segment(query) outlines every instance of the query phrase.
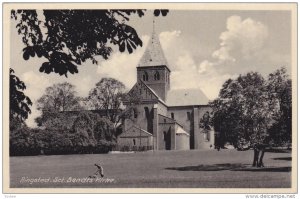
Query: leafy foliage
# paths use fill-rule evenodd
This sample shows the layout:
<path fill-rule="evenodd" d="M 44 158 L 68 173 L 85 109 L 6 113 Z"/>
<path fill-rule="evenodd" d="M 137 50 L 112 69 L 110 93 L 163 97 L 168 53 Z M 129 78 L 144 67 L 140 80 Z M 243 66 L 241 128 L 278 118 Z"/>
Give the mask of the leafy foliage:
<path fill-rule="evenodd" d="M 230 79 L 224 83 L 217 99 L 212 102 L 214 113 L 213 122 L 216 130 L 227 135 L 227 140 L 238 146 L 238 142 L 244 139 L 252 143 L 252 144 L 264 142 L 267 135 L 268 126 L 270 123 L 271 116 L 269 110 L 268 96 L 266 90 L 266 84 L 264 78 L 257 73 L 250 72 L 243 76 L 241 75 L 235 80 Z"/>
<path fill-rule="evenodd" d="M 125 92 L 125 85 L 121 82 L 115 79 L 111 78 L 102 78 L 96 85 L 96 87 L 91 90 L 87 99 L 88 104 L 88 108 L 94 110 L 103 110 L 104 112 L 105 117 L 115 124 L 119 121 L 119 115 L 121 111 L 122 105 L 122 99 L 124 98 Z"/>
<path fill-rule="evenodd" d="M 136 14 L 140 17 L 144 16 L 145 10 L 43 10 L 41 14 L 34 10 L 12 10 L 11 14 L 11 18 L 16 20 L 18 32 L 22 36 L 22 40 L 25 45 L 23 52 L 23 57 L 26 61 L 32 56 L 43 57 L 49 60 L 41 65 L 39 70 L 48 74 L 53 72 L 67 77 L 68 73 L 78 73 L 78 66 L 87 60 L 92 60 L 92 64 L 97 64 L 96 56 L 100 56 L 104 59 L 108 59 L 112 51 L 112 46 L 117 46 L 120 52 L 124 52 L 126 49 L 130 53 L 139 46 L 142 46 L 142 41 L 134 28 L 125 23 L 129 21 L 131 15 Z M 165 17 L 169 10 L 154 10 L 154 15 L 157 16 L 161 15 Z M 42 14 L 44 19 L 40 20 Z"/>
<path fill-rule="evenodd" d="M 116 139 L 115 131 L 113 123 L 109 120 L 105 118 L 101 118 L 99 119 L 98 119 L 94 127 L 94 136 L 98 143 L 105 140 L 106 141 L 115 141 Z"/>
<path fill-rule="evenodd" d="M 240 76 L 234 80 L 230 79 L 225 82 L 219 94 L 218 98 L 211 103 L 214 113 L 213 119 L 212 120 L 215 130 L 222 133 L 226 140 L 232 143 L 236 146 L 248 142 L 253 146 L 264 145 L 275 139 L 277 142 L 282 144 L 282 140 L 291 141 L 291 82 L 286 74 L 286 70 L 283 68 L 269 75 L 268 81 L 265 80 L 260 74 L 252 72 Z"/>
<path fill-rule="evenodd" d="M 31 112 L 30 108 L 28 107 L 32 105 L 32 103 L 29 97 L 24 94 L 23 92 L 26 88 L 25 83 L 18 78 L 14 73 L 14 70 L 10 68 L 10 119 L 14 118 L 18 118 L 23 121 L 28 118 L 28 116 Z"/>
<path fill-rule="evenodd" d="M 76 120 L 78 113 L 70 111 L 62 112 L 52 112 L 44 111 L 41 116 L 40 116 L 35 119 L 35 123 L 36 122 L 38 127 L 41 127 L 45 129 L 49 129 L 57 131 L 60 131 L 71 130 L 74 122 Z"/>
<path fill-rule="evenodd" d="M 47 155 L 54 154 L 67 154 L 90 153 L 106 153 L 111 150 L 115 145 L 115 131 L 112 123 L 108 120 L 104 118 L 100 118 L 98 114 L 87 111 L 79 113 L 79 115 L 74 112 L 60 113 L 49 113 L 47 119 L 53 122 L 45 120 L 40 129 L 31 129 L 25 126 L 19 125 L 19 128 L 13 128 L 10 132 L 10 155 L 14 156 L 19 155 L 34 155 L 43 154 Z M 54 119 L 58 117 L 58 120 Z"/>
<path fill-rule="evenodd" d="M 99 118 L 98 115 L 90 113 L 91 112 L 82 112 L 84 113 L 80 113 L 74 122 L 73 127 L 73 132 L 76 137 L 77 137 L 76 142 L 77 145 L 82 146 L 95 146 L 96 144 L 96 140 L 94 136 L 94 130 L 96 122 Z"/>
<path fill-rule="evenodd" d="M 21 127 L 23 128 L 18 128 L 11 131 L 10 132 L 9 145 L 10 151 L 10 155 L 29 155 L 36 154 L 37 152 L 35 146 L 35 142 L 34 137 L 29 128 L 25 126 Z"/>
<path fill-rule="evenodd" d="M 200 128 L 203 128 L 205 130 L 211 130 L 211 126 L 212 122 L 211 117 L 208 111 L 207 111 L 200 120 L 199 124 Z"/>
<path fill-rule="evenodd" d="M 26 123 L 21 120 L 22 119 L 16 118 L 11 118 L 9 122 L 9 129 L 10 131 L 14 131 L 21 128 L 26 127 Z"/>
<path fill-rule="evenodd" d="M 292 130 L 292 83 L 289 77 L 286 73 L 286 68 L 281 68 L 270 74 L 268 78 L 268 83 L 267 87 L 269 92 L 270 98 L 272 101 L 274 113 L 273 116 L 274 121 L 275 121 L 270 130 L 270 134 L 275 145 L 279 145 L 283 143 L 290 143 L 292 138 L 291 134 Z"/>
<path fill-rule="evenodd" d="M 80 98 L 76 96 L 77 94 L 75 90 L 75 86 L 69 83 L 65 82 L 66 83 L 60 83 L 52 85 L 54 86 L 48 87 L 46 88 L 45 93 L 41 98 L 37 100 L 37 108 L 38 110 L 55 112 L 76 110 L 80 109 L 79 99 Z"/>

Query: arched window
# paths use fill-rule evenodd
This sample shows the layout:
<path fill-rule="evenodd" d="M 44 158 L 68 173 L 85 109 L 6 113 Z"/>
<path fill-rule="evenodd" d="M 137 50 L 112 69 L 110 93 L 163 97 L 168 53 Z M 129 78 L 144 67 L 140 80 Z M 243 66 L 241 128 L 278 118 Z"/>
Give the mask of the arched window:
<path fill-rule="evenodd" d="M 148 119 L 150 115 L 149 108 L 148 107 L 144 107 L 145 113 L 146 118 Z"/>
<path fill-rule="evenodd" d="M 134 118 L 137 118 L 138 114 L 136 109 L 133 109 L 133 114 Z"/>
<path fill-rule="evenodd" d="M 134 138 L 133 140 L 133 144 L 135 147 L 136 143 L 136 140 Z"/>
<path fill-rule="evenodd" d="M 148 81 L 148 73 L 145 71 L 143 75 L 143 81 Z"/>
<path fill-rule="evenodd" d="M 158 71 L 156 71 L 154 75 L 154 80 L 160 80 L 160 75 Z"/>
<path fill-rule="evenodd" d="M 171 116 L 171 118 L 174 119 L 174 113 L 172 111 Z"/>

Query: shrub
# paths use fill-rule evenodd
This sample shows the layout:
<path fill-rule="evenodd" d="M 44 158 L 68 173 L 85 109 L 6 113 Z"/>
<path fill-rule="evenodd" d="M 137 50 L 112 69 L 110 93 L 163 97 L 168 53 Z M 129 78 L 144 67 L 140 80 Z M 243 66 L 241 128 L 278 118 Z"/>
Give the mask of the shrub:
<path fill-rule="evenodd" d="M 37 155 L 39 152 L 36 146 L 36 143 L 31 131 L 29 128 L 24 126 L 24 127 L 12 130 L 11 132 L 10 130 L 9 148 L 9 152 L 10 156 L 16 156 L 33 155 Z"/>

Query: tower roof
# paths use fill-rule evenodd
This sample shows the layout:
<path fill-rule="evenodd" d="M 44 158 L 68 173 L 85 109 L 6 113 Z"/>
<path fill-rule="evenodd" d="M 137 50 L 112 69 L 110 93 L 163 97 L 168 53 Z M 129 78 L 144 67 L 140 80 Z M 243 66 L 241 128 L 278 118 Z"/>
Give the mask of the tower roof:
<path fill-rule="evenodd" d="M 156 66 L 160 66 L 164 65 L 167 67 L 168 64 L 161 46 L 158 36 L 155 32 L 154 29 L 152 35 L 152 36 L 149 41 L 146 49 L 142 57 L 139 62 L 138 67 Z"/>

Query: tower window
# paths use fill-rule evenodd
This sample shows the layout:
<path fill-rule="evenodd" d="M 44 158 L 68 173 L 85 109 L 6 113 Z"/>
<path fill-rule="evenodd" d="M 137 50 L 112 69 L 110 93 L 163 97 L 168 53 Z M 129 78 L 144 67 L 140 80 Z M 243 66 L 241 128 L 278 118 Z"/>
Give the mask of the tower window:
<path fill-rule="evenodd" d="M 168 82 L 168 73 L 166 71 L 165 81 Z"/>
<path fill-rule="evenodd" d="M 171 118 L 174 119 L 174 113 L 172 111 L 171 116 Z"/>
<path fill-rule="evenodd" d="M 160 75 L 158 71 L 156 71 L 154 75 L 154 80 L 160 80 Z"/>
<path fill-rule="evenodd" d="M 149 118 L 150 112 L 149 113 L 149 108 L 148 107 L 144 107 L 145 113 L 146 118 Z"/>
<path fill-rule="evenodd" d="M 135 110 L 133 110 L 134 118 L 137 118 L 138 114 L 137 115 L 137 110 L 133 109 Z"/>
<path fill-rule="evenodd" d="M 148 81 L 148 73 L 145 71 L 142 77 L 143 77 L 143 81 Z"/>
<path fill-rule="evenodd" d="M 187 120 L 190 120 L 191 119 L 191 115 L 190 112 L 187 112 Z"/>

